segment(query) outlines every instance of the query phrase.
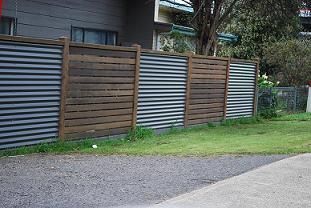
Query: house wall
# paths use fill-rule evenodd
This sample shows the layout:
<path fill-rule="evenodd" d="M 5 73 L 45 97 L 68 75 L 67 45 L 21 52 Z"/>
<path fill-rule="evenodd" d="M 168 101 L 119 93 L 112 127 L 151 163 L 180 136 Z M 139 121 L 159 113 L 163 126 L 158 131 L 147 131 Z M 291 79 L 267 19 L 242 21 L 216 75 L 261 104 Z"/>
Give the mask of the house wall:
<path fill-rule="evenodd" d="M 169 23 L 173 23 L 173 21 L 171 17 L 171 11 L 167 9 L 164 9 L 160 7 L 158 17 L 158 21 L 160 22 Z"/>
<path fill-rule="evenodd" d="M 17 15 L 17 35 L 41 38 L 49 38 L 56 39 L 62 36 L 70 37 L 71 33 L 71 26 L 79 27 L 118 31 L 118 43 L 125 41 L 126 8 L 127 0 L 94 0 L 90 1 L 84 0 L 55 0 L 51 1 L 47 0 L 4 0 L 3 16 L 14 17 Z"/>
<path fill-rule="evenodd" d="M 126 33 L 126 37 L 127 45 L 130 45 L 134 43 L 141 45 L 144 48 L 151 49 L 153 45 L 153 37 L 154 21 L 155 5 L 155 1 L 137 0 L 131 0 L 128 5 L 127 12 Z"/>

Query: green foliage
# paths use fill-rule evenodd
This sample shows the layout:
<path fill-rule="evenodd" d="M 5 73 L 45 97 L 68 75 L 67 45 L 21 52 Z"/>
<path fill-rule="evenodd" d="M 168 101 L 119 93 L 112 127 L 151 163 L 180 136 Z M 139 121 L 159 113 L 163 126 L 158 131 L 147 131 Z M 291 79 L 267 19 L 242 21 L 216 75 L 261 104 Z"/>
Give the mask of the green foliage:
<path fill-rule="evenodd" d="M 264 46 L 282 39 L 286 39 L 286 38 L 295 36 L 299 30 L 299 25 L 297 17 L 290 17 L 285 20 L 283 19 L 271 19 L 274 17 L 268 16 L 261 16 L 258 12 L 254 11 L 241 11 L 232 21 L 230 25 L 228 25 L 225 31 L 239 36 L 239 40 L 236 44 L 232 45 L 223 45 L 221 53 L 223 55 L 227 55 L 238 58 L 243 58 L 247 59 L 259 57 L 262 57 Z"/>
<path fill-rule="evenodd" d="M 311 117 L 311 113 L 307 114 L 292 115 L 276 118 L 272 120 L 262 120 L 259 118 L 247 118 L 231 121 L 227 120 L 226 125 L 209 128 L 207 125 L 181 130 L 173 134 L 165 134 L 135 141 L 119 140 L 91 140 L 75 142 L 61 142 L 14 149 L 4 151 L 0 151 L 0 156 L 18 155 L 44 152 L 53 153 L 81 153 L 107 155 L 117 154 L 124 155 L 164 155 L 203 156 L 233 154 L 281 154 L 311 152 L 310 127 Z M 97 144 L 97 149 L 92 149 L 92 144 Z"/>
<path fill-rule="evenodd" d="M 275 121 L 311 121 L 311 113 L 301 113 L 299 114 L 290 114 L 281 116 L 273 119 Z"/>
<path fill-rule="evenodd" d="M 190 24 L 192 17 L 192 13 L 178 12 L 172 12 L 171 15 L 171 19 L 172 19 L 174 24 L 179 25 L 185 26 L 186 27 L 191 27 L 191 24 Z"/>
<path fill-rule="evenodd" d="M 222 126 L 232 126 L 244 124 L 255 124 L 263 122 L 261 121 L 263 120 L 259 117 L 255 117 L 257 116 L 253 117 L 246 117 L 234 119 L 229 119 L 225 120 L 222 124 Z"/>
<path fill-rule="evenodd" d="M 231 33 L 238 36 L 239 38 L 238 42 L 231 44 L 223 44 L 220 48 L 218 55 L 223 56 L 229 56 L 237 58 L 249 59 L 254 58 L 260 58 L 260 68 L 262 73 L 267 73 L 274 76 L 274 72 L 266 61 L 267 60 L 262 58 L 264 55 L 264 48 L 269 45 L 278 41 L 282 41 L 296 37 L 301 29 L 300 21 L 297 13 L 299 5 L 296 0 L 283 0 L 284 9 L 276 1 L 270 2 L 263 0 L 260 1 L 252 1 L 248 4 L 242 5 L 232 13 L 230 21 L 224 26 L 222 30 L 228 33 Z"/>
<path fill-rule="evenodd" d="M 154 133 L 152 129 L 143 127 L 141 126 L 136 126 L 136 128 L 130 130 L 127 135 L 126 138 L 129 141 L 143 140 L 150 137 L 154 136 Z"/>
<path fill-rule="evenodd" d="M 177 31 L 166 34 L 161 34 L 160 40 L 162 47 L 160 48 L 164 51 L 171 52 L 176 52 L 181 53 L 190 52 L 195 50 L 195 43 L 194 45 L 193 40 L 191 37 L 181 34 L 183 33 L 177 32 L 175 32 Z"/>
<path fill-rule="evenodd" d="M 0 156 L 19 155 L 29 154 L 40 153 L 72 153 L 80 151 L 83 149 L 92 149 L 92 146 L 95 142 L 89 139 L 85 139 L 81 141 L 69 141 L 71 142 L 59 140 L 57 142 L 40 144 L 32 146 L 27 146 L 8 150 L 0 151 Z"/>
<path fill-rule="evenodd" d="M 293 86 L 299 86 L 306 85 L 308 80 L 311 80 L 311 40 L 290 40 L 286 41 L 282 41 L 271 44 L 264 49 L 264 57 L 267 63 L 270 64 L 279 75 L 281 83 L 282 85 Z"/>
<path fill-rule="evenodd" d="M 273 106 L 269 108 L 261 109 L 259 112 L 259 116 L 265 119 L 271 119 L 277 117 L 278 117 L 277 111 L 276 107 Z"/>

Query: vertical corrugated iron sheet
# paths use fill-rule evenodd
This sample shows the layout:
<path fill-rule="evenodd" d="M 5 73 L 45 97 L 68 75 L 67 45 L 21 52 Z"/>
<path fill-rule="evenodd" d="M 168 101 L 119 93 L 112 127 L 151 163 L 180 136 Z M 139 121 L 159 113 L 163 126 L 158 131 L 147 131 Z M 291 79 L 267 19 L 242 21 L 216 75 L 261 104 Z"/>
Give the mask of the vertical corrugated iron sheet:
<path fill-rule="evenodd" d="M 62 52 L 62 47 L 47 45 L 0 41 L 0 149 L 25 145 L 34 144 L 42 142 L 54 141 L 58 134 L 58 126 L 60 99 Z"/>
<path fill-rule="evenodd" d="M 256 63 L 244 63 L 234 62 L 230 64 L 229 83 L 228 88 L 227 111 L 226 118 L 232 118 L 249 117 L 253 116 L 254 108 L 254 102 L 256 83 Z"/>
<path fill-rule="evenodd" d="M 188 65 L 186 57 L 182 57 L 165 55 L 159 55 L 146 53 L 142 53 L 140 67 L 139 89 L 138 102 L 138 106 L 137 125 L 144 126 L 156 129 L 166 128 L 174 126 L 183 126 L 184 124 L 185 103 L 186 91 L 187 71 Z"/>

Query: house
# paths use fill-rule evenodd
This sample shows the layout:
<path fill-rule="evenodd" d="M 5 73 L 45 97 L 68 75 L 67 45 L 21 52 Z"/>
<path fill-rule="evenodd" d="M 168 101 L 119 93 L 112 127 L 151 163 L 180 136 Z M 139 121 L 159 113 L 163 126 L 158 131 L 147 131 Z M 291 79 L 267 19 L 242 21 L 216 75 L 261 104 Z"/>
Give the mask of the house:
<path fill-rule="evenodd" d="M 299 15 L 302 26 L 302 32 L 300 32 L 300 35 L 303 37 L 310 37 L 311 35 L 311 5 L 306 6 L 306 8 L 305 9 L 301 9 Z"/>
<path fill-rule="evenodd" d="M 175 0 L 96 0 L 91 1 L 85 0 L 56 0 L 52 1 L 46 0 L 3 0 L 3 7 L 2 16 L 0 19 L 0 34 L 24 36 L 37 38 L 56 39 L 63 36 L 70 37 L 72 41 L 79 42 L 113 45 L 118 45 L 129 46 L 133 44 L 140 44 L 144 48 L 148 49 L 161 50 L 160 40 L 161 34 L 177 31 L 190 37 L 195 35 L 194 30 L 185 23 L 177 24 L 173 17 L 177 15 L 191 14 L 193 12 L 192 8 Z"/>
<path fill-rule="evenodd" d="M 155 4 L 153 0 L 98 0 L 94 1 L 82 0 L 56 0 L 52 1 L 46 0 L 3 0 L 3 7 L 2 16 L 0 22 L 0 34 L 24 36 L 37 38 L 56 39 L 62 36 L 70 37 L 72 41 L 113 45 L 131 45 L 135 43 L 141 44 L 145 48 L 152 48 L 154 23 L 154 10 Z"/>

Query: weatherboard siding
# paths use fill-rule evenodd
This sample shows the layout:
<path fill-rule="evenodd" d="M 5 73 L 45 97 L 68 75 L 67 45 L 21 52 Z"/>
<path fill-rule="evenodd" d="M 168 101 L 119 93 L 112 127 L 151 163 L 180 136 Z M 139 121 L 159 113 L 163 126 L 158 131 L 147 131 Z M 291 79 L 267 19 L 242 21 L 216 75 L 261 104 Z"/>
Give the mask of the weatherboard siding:
<path fill-rule="evenodd" d="M 118 32 L 118 41 L 123 42 L 125 35 L 126 15 L 127 13 L 126 0 L 65 0 L 56 0 L 52 1 L 46 0 L 4 0 L 3 16 L 15 17 L 17 13 L 17 35 L 34 37 L 39 38 L 49 38 L 56 39 L 62 36 L 70 37 L 71 33 L 71 26 L 77 27 L 90 28 L 115 31 Z"/>

